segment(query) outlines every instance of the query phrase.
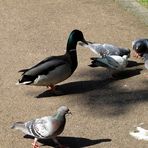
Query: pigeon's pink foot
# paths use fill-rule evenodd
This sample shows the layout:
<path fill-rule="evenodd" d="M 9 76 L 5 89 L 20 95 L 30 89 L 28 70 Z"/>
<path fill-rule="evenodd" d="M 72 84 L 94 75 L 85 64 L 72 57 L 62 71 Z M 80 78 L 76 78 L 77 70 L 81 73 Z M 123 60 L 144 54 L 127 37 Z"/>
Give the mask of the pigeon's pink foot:
<path fill-rule="evenodd" d="M 37 138 L 35 138 L 33 143 L 32 144 L 33 148 L 40 148 L 38 144 L 37 143 Z"/>
<path fill-rule="evenodd" d="M 32 143 L 33 148 L 40 148 L 38 144 L 36 144 Z"/>

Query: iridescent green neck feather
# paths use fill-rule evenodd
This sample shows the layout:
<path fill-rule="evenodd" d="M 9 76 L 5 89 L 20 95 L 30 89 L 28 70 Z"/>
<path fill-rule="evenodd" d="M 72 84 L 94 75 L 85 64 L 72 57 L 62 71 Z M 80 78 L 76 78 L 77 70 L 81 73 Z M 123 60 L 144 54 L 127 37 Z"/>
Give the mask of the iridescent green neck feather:
<path fill-rule="evenodd" d="M 58 112 L 54 115 L 54 118 L 60 121 L 66 120 L 65 119 L 65 115 L 62 114 Z"/>
<path fill-rule="evenodd" d="M 77 58 L 77 53 L 76 49 L 77 43 L 78 42 L 74 36 L 74 34 L 70 34 L 69 38 L 68 39 L 66 53 L 67 54 L 70 56 L 72 62 L 71 66 L 72 68 L 72 72 L 74 72 L 77 67 L 78 63 Z"/>

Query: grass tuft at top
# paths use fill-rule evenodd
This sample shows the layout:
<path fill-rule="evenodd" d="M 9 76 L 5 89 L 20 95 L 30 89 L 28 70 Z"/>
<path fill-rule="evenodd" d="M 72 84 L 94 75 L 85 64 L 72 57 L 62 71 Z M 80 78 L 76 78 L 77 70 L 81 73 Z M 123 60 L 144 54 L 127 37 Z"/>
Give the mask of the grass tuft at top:
<path fill-rule="evenodd" d="M 148 8 L 148 0 L 137 0 L 139 3 Z"/>

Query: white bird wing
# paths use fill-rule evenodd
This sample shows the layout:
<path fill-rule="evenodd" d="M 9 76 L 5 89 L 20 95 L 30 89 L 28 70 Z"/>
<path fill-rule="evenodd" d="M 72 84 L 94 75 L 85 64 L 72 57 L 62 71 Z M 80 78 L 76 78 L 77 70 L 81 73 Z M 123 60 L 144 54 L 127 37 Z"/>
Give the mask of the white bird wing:
<path fill-rule="evenodd" d="M 92 43 L 94 44 L 88 44 L 88 48 L 93 52 L 98 55 L 101 55 L 101 53 L 104 49 L 102 45 L 103 44 Z"/>
<path fill-rule="evenodd" d="M 106 55 L 119 55 L 119 51 L 120 52 L 118 47 L 115 46 L 110 44 L 103 44 L 103 46 L 106 52 Z"/>
<path fill-rule="evenodd" d="M 52 133 L 53 128 L 52 121 L 52 117 L 48 116 L 50 117 L 43 117 L 39 119 L 36 119 L 33 125 L 33 127 L 35 131 L 36 133 L 37 131 L 37 135 L 38 133 L 41 137 L 45 138 L 46 137 L 52 136 L 53 131 Z"/>
<path fill-rule="evenodd" d="M 127 63 L 123 57 L 115 55 L 110 55 L 112 56 L 106 56 L 108 63 L 109 66 L 114 69 L 119 70 L 124 69 L 125 68 L 127 64 L 125 63 Z"/>
<path fill-rule="evenodd" d="M 63 131 L 63 128 L 65 124 L 65 122 L 62 122 L 58 120 L 51 116 L 46 117 L 48 116 L 44 117 L 43 117 L 35 120 L 33 124 L 32 122 L 31 130 L 35 137 L 44 138 L 42 139 L 48 138 L 53 136 L 57 136 L 59 134 Z"/>
<path fill-rule="evenodd" d="M 99 58 L 91 59 L 95 61 L 97 66 L 109 67 L 110 68 L 117 70 L 122 70 L 126 67 L 127 63 L 127 59 L 124 57 L 119 56 L 115 55 L 109 55 L 105 56 L 101 57 L 103 58 Z"/>
<path fill-rule="evenodd" d="M 49 137 L 52 136 L 53 132 L 52 116 L 51 116 L 46 117 L 48 116 L 44 117 L 33 120 L 26 122 L 25 124 L 26 130 L 27 128 L 30 134 L 28 134 L 38 138 L 42 138 L 44 139 Z"/>
<path fill-rule="evenodd" d="M 141 127 L 137 127 L 136 129 L 138 130 L 136 131 L 129 132 L 130 135 L 135 138 L 135 139 L 148 141 L 148 130 L 145 130 L 145 129 Z"/>

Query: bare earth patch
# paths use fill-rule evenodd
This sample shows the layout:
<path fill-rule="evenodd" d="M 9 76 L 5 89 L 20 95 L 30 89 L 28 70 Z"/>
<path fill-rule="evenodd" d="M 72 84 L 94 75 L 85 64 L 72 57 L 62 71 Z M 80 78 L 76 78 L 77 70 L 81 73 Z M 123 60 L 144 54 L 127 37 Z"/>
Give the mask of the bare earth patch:
<path fill-rule="evenodd" d="M 64 144 L 74 148 L 87 147 L 98 148 L 147 148 L 147 142 L 136 140 L 129 135 L 129 131 L 135 126 L 142 122 L 148 124 L 148 81 L 147 72 L 144 68 L 142 59 L 136 61 L 134 66 L 128 67 L 127 71 L 120 75 L 118 78 L 112 79 L 108 71 L 103 68 L 91 68 L 86 65 L 90 65 L 90 57 L 94 56 L 92 52 L 79 46 L 77 46 L 79 66 L 73 75 L 68 79 L 59 85 L 58 89 L 62 90 L 64 94 L 60 96 L 52 96 L 47 92 L 45 87 L 19 86 L 15 85 L 20 75 L 17 71 L 21 69 L 31 66 L 48 56 L 63 54 L 65 49 L 69 33 L 74 29 L 79 29 L 83 32 L 86 39 L 102 43 L 111 43 L 123 47 L 131 48 L 131 41 L 137 38 L 144 37 L 148 37 L 148 28 L 135 17 L 131 14 L 122 9 L 112 0 L 108 1 L 98 0 L 83 0 L 79 1 L 65 0 L 46 0 L 42 1 L 30 0 L 21 1 L 17 0 L 0 0 L 0 51 L 0 62 L 1 66 L 0 81 L 1 98 L 0 103 L 0 113 L 1 117 L 0 124 L 0 148 L 27 148 L 31 147 L 32 138 L 23 138 L 22 132 L 10 130 L 10 127 L 14 121 L 26 121 L 31 119 L 48 115 L 54 113 L 59 106 L 67 104 L 74 116 L 69 117 L 64 132 L 59 139 Z M 48 141 L 41 141 L 44 147 L 55 146 L 50 140 Z M 136 60 L 131 57 L 131 61 Z"/>

